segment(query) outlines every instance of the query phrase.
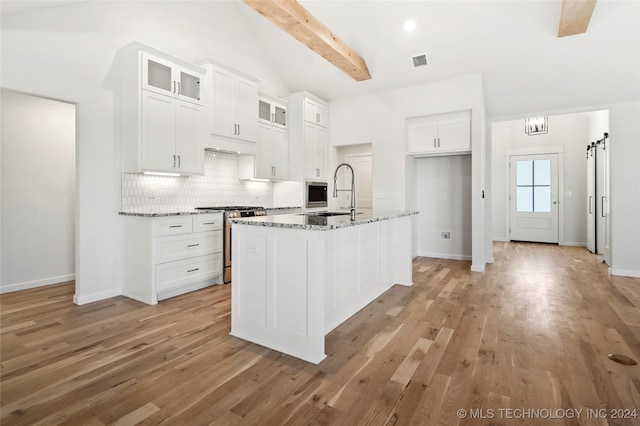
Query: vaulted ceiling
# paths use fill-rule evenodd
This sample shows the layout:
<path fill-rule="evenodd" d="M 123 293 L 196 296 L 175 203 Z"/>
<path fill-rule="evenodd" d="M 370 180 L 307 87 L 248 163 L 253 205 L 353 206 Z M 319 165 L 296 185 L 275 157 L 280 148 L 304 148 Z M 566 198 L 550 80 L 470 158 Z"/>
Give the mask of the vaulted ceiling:
<path fill-rule="evenodd" d="M 558 32 L 562 0 L 544 1 L 444 1 L 300 0 L 301 4 L 364 58 L 372 76 L 372 80 L 356 82 L 245 5 L 240 3 L 239 8 L 266 54 L 276 66 L 291 90 L 307 90 L 329 99 L 337 99 L 415 85 L 431 83 L 458 76 L 474 73 L 482 73 L 488 116 L 509 116 L 527 112 L 556 110 L 570 107 L 636 99 L 640 99 L 640 2 L 604 0 L 598 1 L 586 33 L 558 39 Z M 414 69 L 411 57 L 426 52 L 428 66 Z M 406 19 L 415 19 L 418 28 L 410 34 L 402 30 Z"/>
<path fill-rule="evenodd" d="M 149 7 L 171 8 L 171 16 L 166 24 L 197 19 L 206 26 L 207 17 L 223 13 L 226 24 L 254 40 L 253 46 L 279 77 L 290 92 L 306 90 L 328 100 L 335 100 L 413 86 L 433 83 L 465 75 L 478 73 L 482 75 L 488 117 L 512 117 L 528 113 L 538 113 L 640 99 L 640 2 L 636 0 L 598 0 L 586 33 L 558 38 L 562 0 L 491 1 L 487 0 L 300 0 L 301 4 L 365 60 L 372 79 L 363 81 L 355 81 L 258 13 L 240 0 L 178 0 L 171 2 L 148 2 Z M 29 13 L 35 8 L 65 7 L 70 3 L 99 4 L 106 1 L 83 0 L 79 2 L 48 1 L 40 2 L 2 0 L 2 14 Z M 64 14 L 81 26 L 88 7 L 67 7 Z M 414 68 L 410 57 L 425 53 L 429 64 L 425 67 Z M 415 19 L 418 28 L 410 34 L 402 30 L 406 19 Z M 124 11 L 134 3 L 139 11 L 141 2 L 108 2 Z M 152 28 L 162 28 L 157 13 Z M 200 11 L 194 19 L 194 8 Z"/>

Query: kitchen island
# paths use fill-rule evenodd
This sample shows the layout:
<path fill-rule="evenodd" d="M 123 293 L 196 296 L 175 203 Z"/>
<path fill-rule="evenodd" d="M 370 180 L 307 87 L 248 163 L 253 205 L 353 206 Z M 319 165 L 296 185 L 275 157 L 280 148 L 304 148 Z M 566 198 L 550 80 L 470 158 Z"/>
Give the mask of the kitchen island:
<path fill-rule="evenodd" d="M 325 335 L 395 284 L 410 286 L 412 282 L 411 229 L 413 211 L 370 211 L 357 213 L 355 221 L 351 221 L 348 213 L 332 216 L 314 213 L 231 219 L 232 227 L 232 254 L 234 265 L 234 276 L 232 287 L 231 335 L 259 344 L 316 364 L 325 358 Z"/>

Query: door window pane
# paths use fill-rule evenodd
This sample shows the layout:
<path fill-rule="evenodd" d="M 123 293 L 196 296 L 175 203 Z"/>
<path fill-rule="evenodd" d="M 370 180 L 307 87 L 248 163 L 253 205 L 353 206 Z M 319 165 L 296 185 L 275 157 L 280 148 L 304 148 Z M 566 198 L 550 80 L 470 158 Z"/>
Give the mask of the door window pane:
<path fill-rule="evenodd" d="M 534 212 L 551 212 L 551 192 L 549 186 L 539 186 L 534 188 Z"/>
<path fill-rule="evenodd" d="M 517 166 L 517 186 L 529 185 L 533 184 L 533 160 L 520 160 L 516 162 Z"/>
<path fill-rule="evenodd" d="M 518 212 L 537 212 L 546 213 L 551 212 L 551 160 L 546 159 L 544 160 L 518 160 L 516 163 L 516 208 Z"/>
<path fill-rule="evenodd" d="M 534 168 L 533 173 L 534 179 L 533 184 L 537 186 L 542 185 L 550 186 L 551 180 L 551 160 L 535 160 L 533 166 Z"/>
<path fill-rule="evenodd" d="M 533 212 L 533 187 L 529 186 L 523 187 L 518 187 L 516 197 L 517 201 L 516 206 L 518 212 Z"/>

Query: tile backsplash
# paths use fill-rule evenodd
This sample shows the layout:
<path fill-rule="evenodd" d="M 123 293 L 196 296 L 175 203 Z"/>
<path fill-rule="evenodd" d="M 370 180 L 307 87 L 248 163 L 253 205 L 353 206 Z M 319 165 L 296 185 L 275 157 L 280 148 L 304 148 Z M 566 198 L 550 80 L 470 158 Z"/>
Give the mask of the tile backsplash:
<path fill-rule="evenodd" d="M 205 151 L 204 170 L 204 176 L 186 176 L 174 177 L 123 173 L 121 189 L 121 208 L 123 212 L 167 212 L 191 210 L 195 207 L 208 206 L 246 205 L 272 207 L 273 199 L 272 182 L 238 181 L 238 155 L 234 154 L 209 151 Z"/>

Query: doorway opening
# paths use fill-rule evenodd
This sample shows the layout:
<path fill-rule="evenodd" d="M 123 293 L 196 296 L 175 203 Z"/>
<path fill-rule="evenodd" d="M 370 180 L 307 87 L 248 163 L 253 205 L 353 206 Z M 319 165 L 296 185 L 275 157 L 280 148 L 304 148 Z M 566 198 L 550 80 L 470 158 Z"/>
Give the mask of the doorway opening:
<path fill-rule="evenodd" d="M 348 145 L 336 147 L 336 165 L 344 162 L 348 163 L 353 167 L 356 187 L 356 200 L 355 205 L 358 210 L 365 209 L 372 209 L 373 194 L 372 153 L 372 144 L 364 144 Z M 348 187 L 350 180 L 350 173 L 345 167 L 338 171 L 337 181 L 338 187 L 343 188 Z M 351 202 L 349 192 L 339 192 L 337 200 L 336 207 L 342 209 L 348 209 Z"/>
<path fill-rule="evenodd" d="M 1 94 L 1 188 L 0 239 L 1 243 L 0 292 L 4 293 L 75 280 L 76 232 L 76 105 L 2 89 Z"/>

